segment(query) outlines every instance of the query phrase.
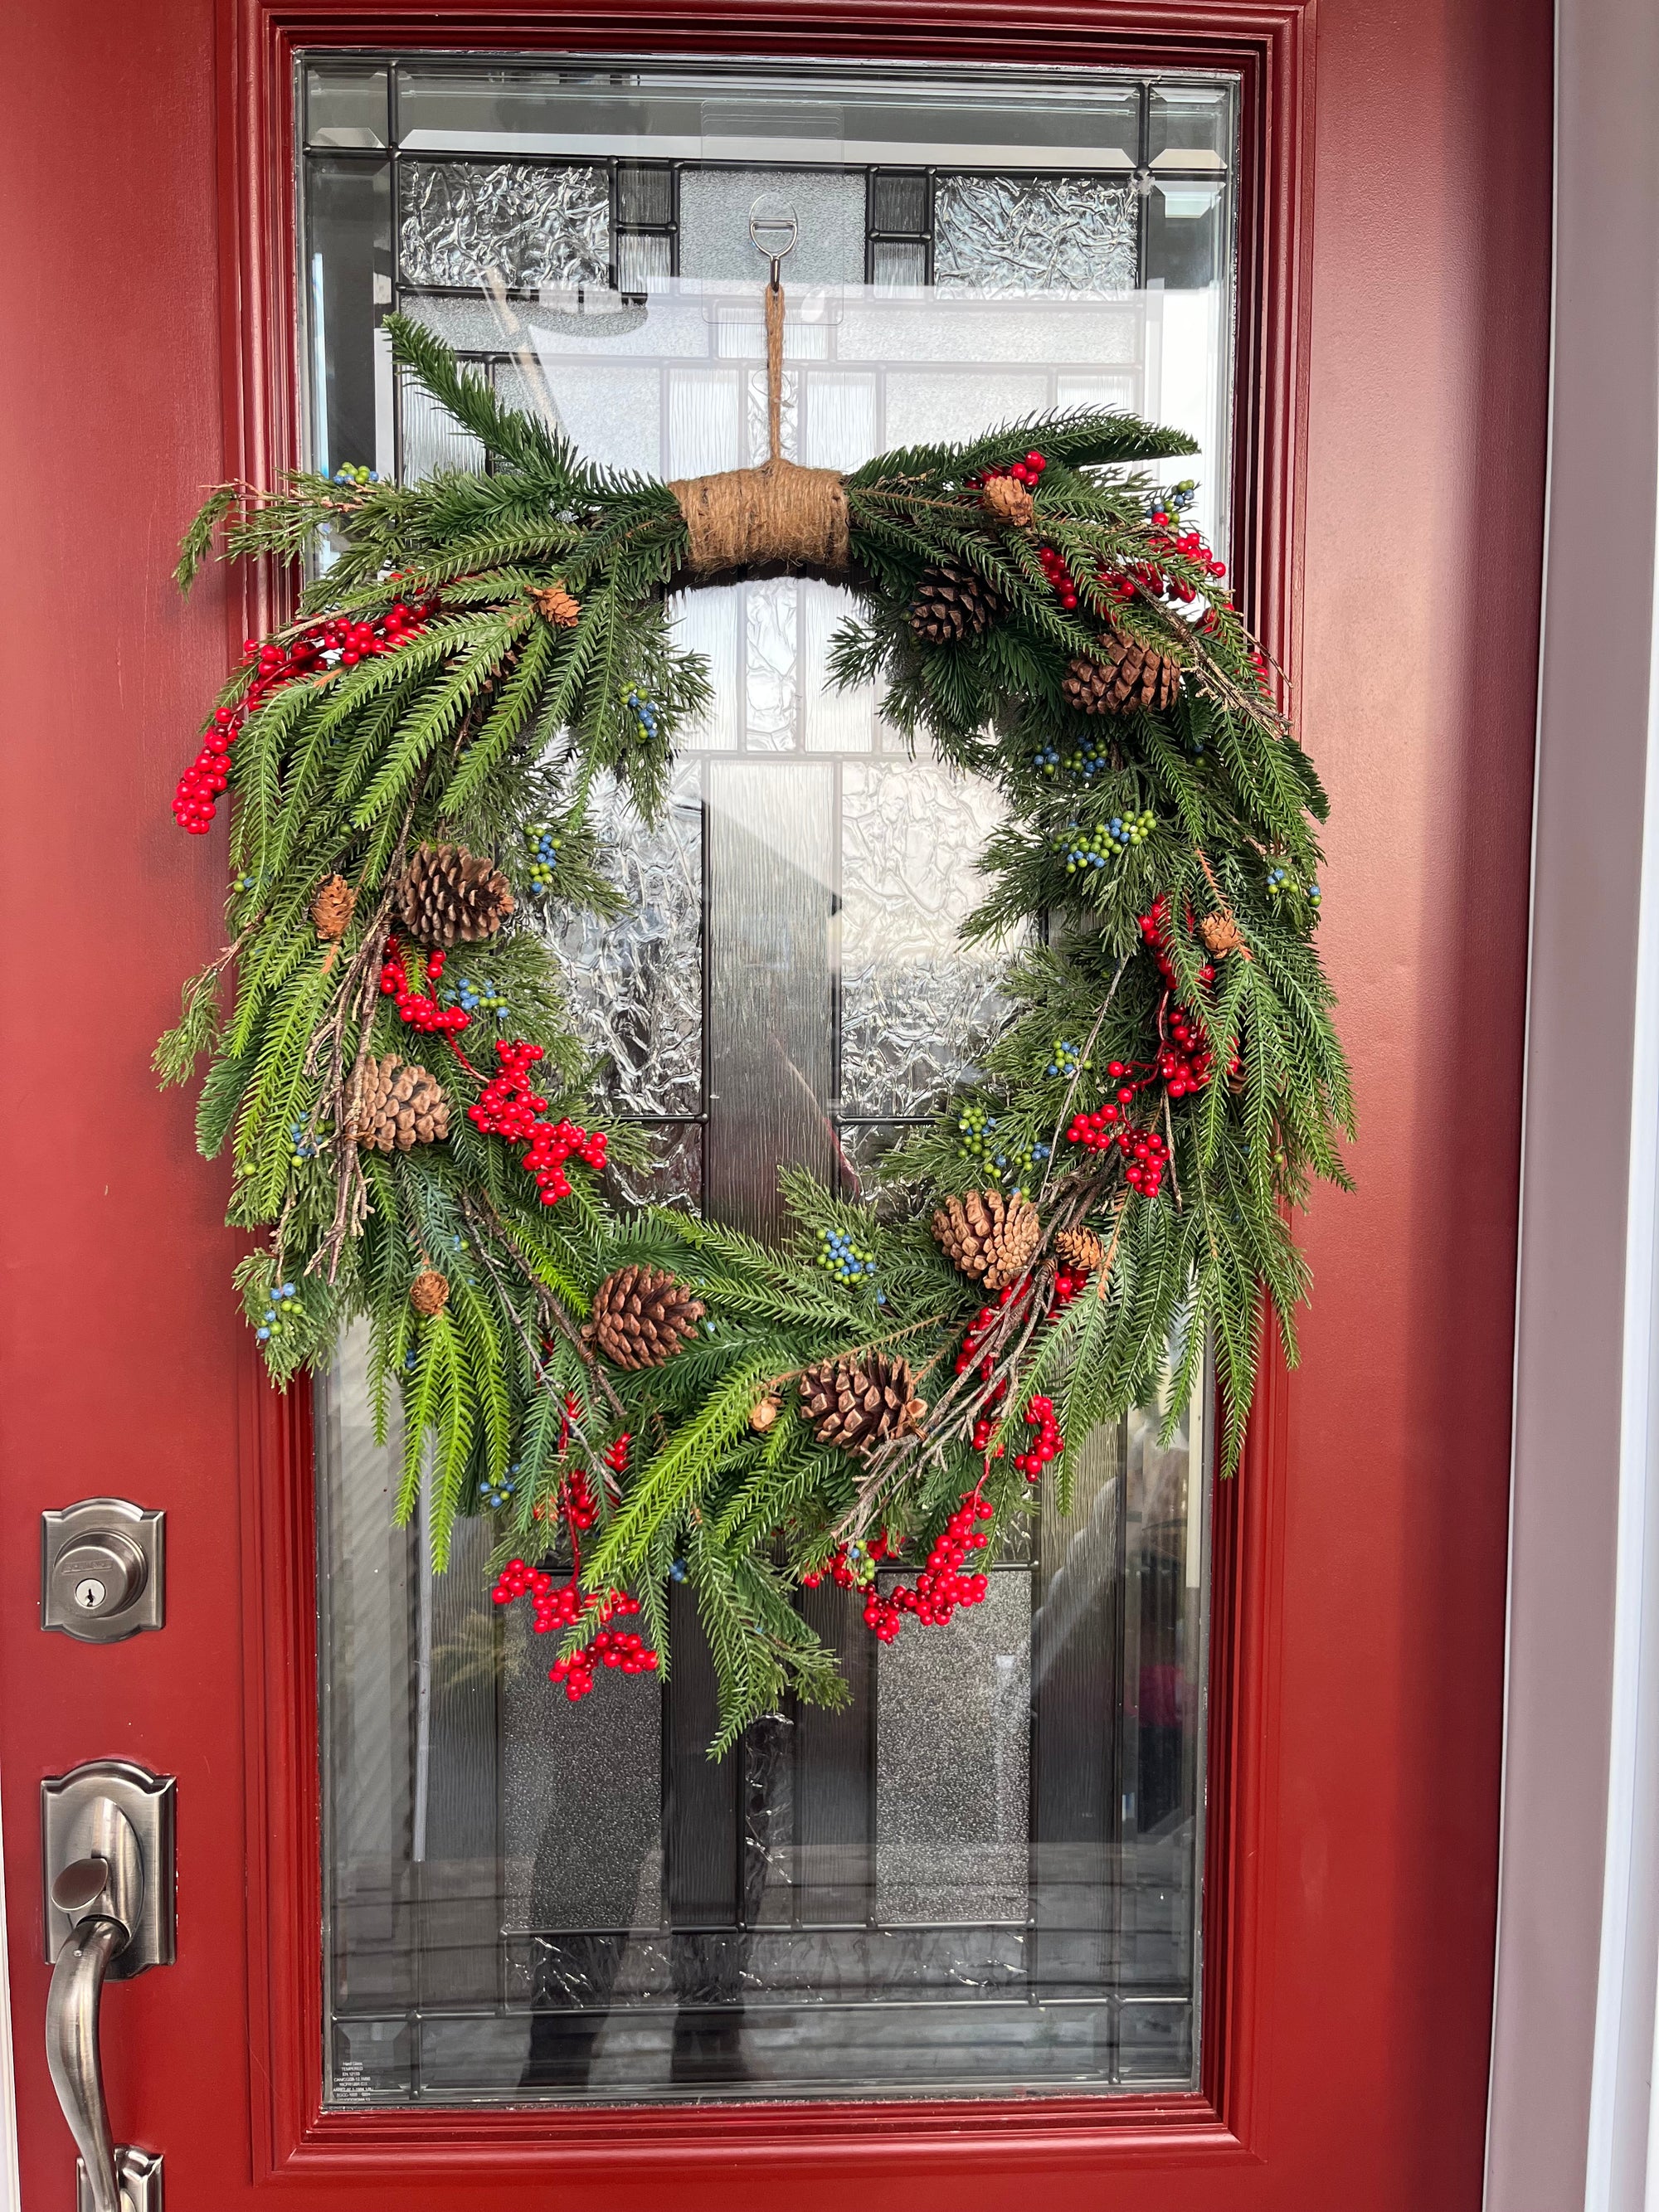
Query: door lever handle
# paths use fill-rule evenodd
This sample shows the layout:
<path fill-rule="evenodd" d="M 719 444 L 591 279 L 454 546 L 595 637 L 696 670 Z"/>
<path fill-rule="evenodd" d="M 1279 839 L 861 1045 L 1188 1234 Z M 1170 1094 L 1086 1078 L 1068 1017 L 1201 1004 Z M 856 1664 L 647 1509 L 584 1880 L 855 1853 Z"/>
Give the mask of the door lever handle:
<path fill-rule="evenodd" d="M 46 2014 L 46 2045 L 51 2078 L 81 2157 L 80 2212 L 151 2212 L 161 2204 L 161 2160 L 112 2142 L 104 2087 L 99 2032 L 100 2001 L 106 1978 L 126 1978 L 173 1957 L 173 1783 L 122 1760 L 94 1761 L 42 1785 L 43 1855 L 47 1881 L 46 1953 L 53 1968 Z"/>
<path fill-rule="evenodd" d="M 94 1910 L 74 1924 L 55 1960 L 47 2004 L 46 2039 L 50 2075 L 83 2164 L 93 2212 L 123 2212 L 103 2083 L 99 2039 L 100 2003 L 104 1980 L 112 1960 L 128 1943 L 130 1931 L 123 1923 Z M 68 1910 L 58 1894 L 63 1877 L 53 1885 L 53 1902 Z M 79 1862 L 74 1872 L 100 1862 Z M 105 1885 L 100 1881 L 95 1895 L 103 1897 Z"/>

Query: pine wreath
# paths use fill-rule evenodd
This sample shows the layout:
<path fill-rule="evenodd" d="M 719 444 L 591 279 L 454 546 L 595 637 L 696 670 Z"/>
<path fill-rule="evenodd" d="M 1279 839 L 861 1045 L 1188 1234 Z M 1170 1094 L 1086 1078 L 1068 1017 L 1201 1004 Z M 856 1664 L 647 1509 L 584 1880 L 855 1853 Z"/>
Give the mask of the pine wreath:
<path fill-rule="evenodd" d="M 288 624 L 252 646 L 210 714 L 173 810 L 197 833 L 233 794 L 227 949 L 191 983 L 157 1068 L 180 1082 L 206 1057 L 197 1120 L 204 1152 L 231 1149 L 234 1224 L 264 1234 L 238 1282 L 274 1377 L 327 1363 L 343 1325 L 367 1316 L 376 1406 L 402 1410 L 404 1516 L 428 1480 L 438 1564 L 459 1514 L 495 1516 L 501 1602 L 540 1591 L 550 1528 L 567 1525 L 580 1566 L 567 1591 L 536 1598 L 538 1624 L 562 1633 L 556 1678 L 582 1696 L 596 1666 L 666 1672 L 669 1578 L 693 1583 L 721 1675 L 720 1747 L 786 1694 L 837 1703 L 845 1686 L 795 1603 L 801 1583 L 888 1565 L 866 1617 L 884 1638 L 976 1601 L 973 1555 L 1035 1501 L 1094 1425 L 1148 1399 L 1169 1357 L 1178 1414 L 1212 1344 L 1224 1407 L 1224 1465 L 1236 1465 L 1269 1307 L 1289 1355 L 1307 1274 L 1285 1221 L 1316 1176 L 1341 1183 L 1350 1089 L 1315 942 L 1322 793 L 1207 549 L 1132 464 L 1191 450 L 1181 436 L 1100 410 L 1046 416 L 969 443 L 889 453 L 843 477 L 784 462 L 672 486 L 589 465 L 549 426 L 510 410 L 421 326 L 392 317 L 396 358 L 486 449 L 491 469 L 400 486 L 295 474 L 272 493 L 222 486 L 190 529 L 178 570 L 185 586 L 222 531 L 227 558 L 333 556 Z M 617 911 L 586 803 L 595 774 L 613 771 L 647 816 L 661 803 L 677 732 L 708 700 L 706 669 L 670 639 L 665 591 L 780 569 L 849 585 L 862 612 L 835 641 L 836 680 L 884 679 L 886 714 L 1006 799 L 972 932 L 1059 920 L 1007 979 L 1016 1012 L 974 1084 L 889 1160 L 899 1211 L 874 1213 L 786 1170 L 793 1236 L 779 1251 L 676 1211 L 625 1209 L 607 1190 L 606 1157 L 641 1140 L 601 1123 L 563 1007 L 551 923 L 579 908 Z M 1024 1199 L 992 1298 L 933 1235 L 990 1193 Z M 672 1285 L 664 1358 L 617 1333 L 618 1279 Z M 841 1431 L 812 1408 L 835 1375 L 878 1378 L 880 1411 Z"/>

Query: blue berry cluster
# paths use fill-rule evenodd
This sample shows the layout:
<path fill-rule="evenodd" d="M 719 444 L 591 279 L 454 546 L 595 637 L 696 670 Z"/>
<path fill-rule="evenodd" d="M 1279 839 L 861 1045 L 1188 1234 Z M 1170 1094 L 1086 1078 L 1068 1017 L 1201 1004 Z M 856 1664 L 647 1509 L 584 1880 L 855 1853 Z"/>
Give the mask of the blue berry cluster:
<path fill-rule="evenodd" d="M 298 1165 L 316 1156 L 320 1148 L 307 1141 L 306 1124 L 302 1120 L 291 1124 L 291 1158 L 294 1164 Z"/>
<path fill-rule="evenodd" d="M 1287 872 L 1282 866 L 1274 866 L 1268 871 L 1266 886 L 1269 896 L 1278 897 L 1289 889 L 1293 888 Z"/>
<path fill-rule="evenodd" d="M 543 893 L 550 892 L 554 887 L 555 873 L 562 842 L 550 824 L 538 824 L 526 827 L 526 836 L 531 855 L 530 878 L 532 888 Z"/>
<path fill-rule="evenodd" d="M 1144 843 L 1156 825 L 1156 816 L 1149 810 L 1136 815 L 1117 816 L 1086 831 L 1076 821 L 1066 826 L 1055 839 L 1055 849 L 1062 855 L 1068 874 L 1105 867 L 1111 859 Z"/>
<path fill-rule="evenodd" d="M 1164 511 L 1177 514 L 1187 512 L 1194 504 L 1198 489 L 1196 480 L 1185 479 L 1160 493 L 1159 497 Z"/>
<path fill-rule="evenodd" d="M 493 1014 L 498 1021 L 506 1019 L 508 1003 L 489 980 L 477 984 L 464 978 L 458 980 L 453 987 L 447 987 L 443 995 L 446 1004 L 458 1004 L 470 1015 L 482 1012 Z"/>
<path fill-rule="evenodd" d="M 1048 744 L 1038 750 L 1033 757 L 1033 766 L 1041 774 L 1052 777 L 1057 773 L 1061 763 L 1061 756 L 1054 746 Z"/>
<path fill-rule="evenodd" d="M 368 486 L 383 481 L 378 472 L 363 464 L 343 464 L 334 471 L 334 482 L 358 486 Z"/>
<path fill-rule="evenodd" d="M 688 1569 L 687 1563 L 684 1558 L 678 1557 L 672 1561 L 669 1570 L 669 1574 L 671 1580 L 683 1583 L 688 1577 Z"/>
<path fill-rule="evenodd" d="M 282 1334 L 285 1328 L 303 1317 L 303 1309 L 298 1304 L 296 1287 L 290 1282 L 273 1287 L 262 1323 L 255 1331 L 257 1341 L 266 1342 Z"/>
<path fill-rule="evenodd" d="M 825 1229 L 820 1232 L 820 1247 L 816 1263 L 843 1283 L 850 1284 L 875 1274 L 876 1263 L 873 1253 L 855 1243 L 847 1232 Z"/>
<path fill-rule="evenodd" d="M 659 733 L 659 714 L 656 704 L 639 685 L 630 685 L 623 694 L 623 707 L 635 726 L 634 733 L 638 739 L 653 740 Z"/>
<path fill-rule="evenodd" d="M 486 1479 L 481 1487 L 481 1496 L 483 1503 L 491 1510 L 499 1510 L 509 1504 L 515 1493 L 516 1485 L 514 1477 L 516 1467 L 500 1477 Z"/>
<path fill-rule="evenodd" d="M 1033 764 L 1039 773 L 1051 779 L 1063 768 L 1089 781 L 1110 765 L 1110 745 L 1102 738 L 1091 734 L 1062 753 L 1051 744 L 1043 746 L 1033 757 Z"/>
<path fill-rule="evenodd" d="M 1054 1046 L 1052 1058 L 1045 1073 L 1051 1077 L 1063 1076 L 1068 1078 L 1076 1074 L 1084 1062 L 1080 1048 L 1066 1040 L 1059 1040 Z"/>

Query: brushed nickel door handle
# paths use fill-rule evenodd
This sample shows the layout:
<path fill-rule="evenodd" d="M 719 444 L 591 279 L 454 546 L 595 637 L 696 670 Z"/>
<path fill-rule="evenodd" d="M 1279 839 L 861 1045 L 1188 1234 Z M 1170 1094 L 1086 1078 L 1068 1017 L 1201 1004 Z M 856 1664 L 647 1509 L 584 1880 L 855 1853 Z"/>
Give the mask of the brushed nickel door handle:
<path fill-rule="evenodd" d="M 113 2143 L 105 2093 L 100 2041 L 100 2001 L 106 1979 L 125 1979 L 173 1958 L 173 1783 L 123 1760 L 89 1762 L 42 1785 L 43 1863 L 46 1882 L 46 1955 L 53 1968 L 46 2012 L 46 2045 L 51 2079 L 80 2154 L 79 2212 L 161 2212 L 161 2157 Z"/>

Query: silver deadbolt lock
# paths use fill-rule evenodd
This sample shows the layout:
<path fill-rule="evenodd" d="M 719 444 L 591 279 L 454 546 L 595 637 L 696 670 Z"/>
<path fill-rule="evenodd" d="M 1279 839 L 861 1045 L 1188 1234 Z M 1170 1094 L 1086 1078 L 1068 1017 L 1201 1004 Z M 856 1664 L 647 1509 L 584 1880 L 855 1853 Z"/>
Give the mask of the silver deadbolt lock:
<path fill-rule="evenodd" d="M 42 1626 L 83 1640 L 106 1644 L 163 1626 L 165 1615 L 165 1514 L 147 1510 L 119 1498 L 87 1499 L 64 1510 L 46 1511 L 42 1517 Z"/>

